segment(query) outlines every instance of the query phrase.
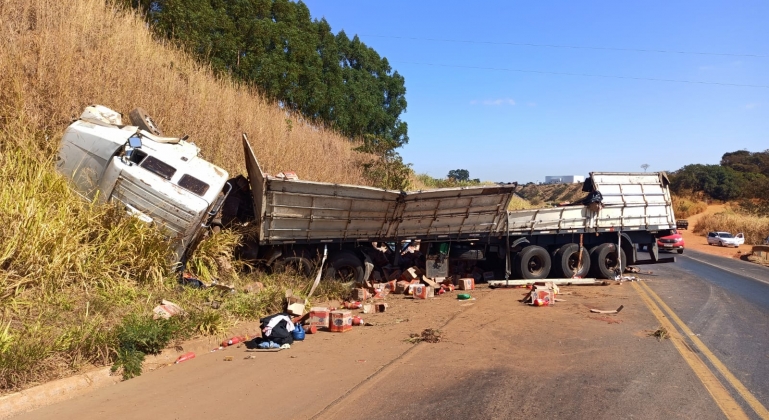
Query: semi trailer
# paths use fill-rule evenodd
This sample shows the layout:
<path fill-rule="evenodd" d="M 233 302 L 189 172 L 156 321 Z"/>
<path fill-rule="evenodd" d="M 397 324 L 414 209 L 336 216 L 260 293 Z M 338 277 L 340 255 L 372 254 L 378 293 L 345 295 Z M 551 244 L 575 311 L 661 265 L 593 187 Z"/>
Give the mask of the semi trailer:
<path fill-rule="evenodd" d="M 225 170 L 201 158 L 197 147 L 186 138 L 165 137 L 141 108 L 129 113 L 131 124 L 124 125 L 121 114 L 103 106 L 90 106 L 64 132 L 57 165 L 58 170 L 72 180 L 73 188 L 90 201 L 112 202 L 125 207 L 126 211 L 163 229 L 173 245 L 173 259 L 181 268 L 203 236 L 214 227 L 233 228 L 245 233 L 239 256 L 275 271 L 291 267 L 309 274 L 327 251 L 326 276 L 363 282 L 371 278 L 387 278 L 397 271 L 417 264 L 431 277 L 472 276 L 483 278 L 612 277 L 629 265 L 673 262 L 674 258 L 659 258 L 656 238 L 668 235 L 676 227 L 666 173 L 592 172 L 584 183 L 585 198 L 568 206 L 511 211 L 506 210 L 518 185 L 510 184 L 415 191 L 399 191 L 363 186 L 307 181 L 285 174 L 269 175 L 263 171 L 245 133 L 242 139 L 247 174 L 231 178 Z M 639 246 L 648 249 L 648 256 L 638 253 Z"/>

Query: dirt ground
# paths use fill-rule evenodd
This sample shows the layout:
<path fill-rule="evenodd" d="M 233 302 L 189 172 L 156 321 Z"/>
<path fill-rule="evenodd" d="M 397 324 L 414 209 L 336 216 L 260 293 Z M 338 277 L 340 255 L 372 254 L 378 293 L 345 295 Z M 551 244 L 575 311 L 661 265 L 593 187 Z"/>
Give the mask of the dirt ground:
<path fill-rule="evenodd" d="M 689 222 L 689 226 L 688 230 L 678 230 L 685 242 L 685 249 L 689 249 L 714 255 L 729 257 L 738 259 L 743 255 L 751 253 L 752 245 L 742 245 L 736 249 L 733 247 L 721 247 L 708 244 L 705 236 L 695 234 L 693 230 L 697 222 L 703 215 L 721 212 L 724 210 L 724 205 L 709 205 L 705 212 L 694 215 L 687 218 Z M 733 234 L 738 232 L 732 232 Z"/>
<path fill-rule="evenodd" d="M 580 286 L 562 287 L 561 301 L 553 307 L 537 308 L 519 303 L 526 289 L 490 290 L 484 286 L 470 293 L 478 300 L 458 301 L 455 292 L 431 300 L 415 300 L 398 294 L 386 297 L 390 307 L 386 313 L 360 315 L 373 326 L 356 327 L 346 334 L 320 332 L 280 353 L 248 353 L 243 346 L 203 355 L 183 364 L 167 366 L 128 381 L 18 417 L 23 419 L 98 418 L 150 418 L 162 414 L 171 418 L 201 419 L 219 415 L 270 418 L 349 418 L 351 413 L 370 418 L 430 418 L 435 404 L 460 414 L 460 418 L 511 418 L 513 413 L 564 418 L 564 409 L 575 410 L 586 417 L 597 418 L 609 411 L 622 418 L 646 409 L 639 402 L 652 398 L 659 403 L 653 409 L 655 418 L 671 418 L 681 411 L 701 419 L 717 418 L 717 408 L 669 343 L 660 342 L 649 334 L 659 326 L 628 283 L 620 286 Z M 411 344 L 407 338 L 428 328 L 441 330 L 442 339 L 437 343 Z M 465 408 L 451 406 L 467 399 L 462 396 L 471 391 L 477 394 L 478 402 L 490 397 L 494 404 L 464 404 L 475 413 L 464 413 Z M 621 303 L 626 308 L 618 315 L 591 314 L 589 308 L 616 309 Z M 551 389 L 563 390 L 554 400 Z M 527 396 L 536 390 L 537 398 Z"/>

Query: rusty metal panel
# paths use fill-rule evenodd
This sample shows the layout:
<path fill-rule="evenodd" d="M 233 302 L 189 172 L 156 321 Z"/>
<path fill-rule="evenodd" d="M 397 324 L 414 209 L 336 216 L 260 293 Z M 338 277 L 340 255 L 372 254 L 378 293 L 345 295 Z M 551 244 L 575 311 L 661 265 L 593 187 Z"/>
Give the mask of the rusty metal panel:
<path fill-rule="evenodd" d="M 265 239 L 265 233 L 263 229 L 265 206 L 264 198 L 265 194 L 265 178 L 262 170 L 248 141 L 246 134 L 243 134 L 242 138 L 246 165 L 250 187 L 252 193 L 255 221 L 257 223 L 260 241 Z"/>
<path fill-rule="evenodd" d="M 267 176 L 266 182 L 265 209 L 262 229 L 265 241 L 275 243 L 302 242 L 319 242 L 438 237 L 443 236 L 471 238 L 492 233 L 505 215 L 505 209 L 515 187 L 511 185 L 499 188 L 456 188 L 405 193 L 405 192 L 368 187 L 282 179 Z"/>
<path fill-rule="evenodd" d="M 368 187 L 282 179 L 268 177 L 266 185 L 265 208 L 263 231 L 268 242 L 306 241 L 313 242 L 351 240 L 373 240 L 384 236 L 397 203 L 398 192 Z"/>
<path fill-rule="evenodd" d="M 484 236 L 496 231 L 500 222 L 504 222 L 507 207 L 516 185 L 509 185 L 500 187 L 465 187 L 412 192 L 405 195 L 403 199 L 403 209 L 398 219 L 394 220 L 388 236 L 401 238 L 434 237 L 469 238 Z"/>

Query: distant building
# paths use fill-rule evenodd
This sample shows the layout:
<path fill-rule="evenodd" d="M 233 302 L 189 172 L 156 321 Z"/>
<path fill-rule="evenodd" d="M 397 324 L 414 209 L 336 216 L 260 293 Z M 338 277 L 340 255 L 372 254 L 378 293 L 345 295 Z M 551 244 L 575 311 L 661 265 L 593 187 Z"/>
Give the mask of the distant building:
<path fill-rule="evenodd" d="M 545 184 L 551 184 L 572 183 L 582 183 L 586 180 L 584 176 L 576 175 L 567 175 L 565 176 L 545 176 Z"/>

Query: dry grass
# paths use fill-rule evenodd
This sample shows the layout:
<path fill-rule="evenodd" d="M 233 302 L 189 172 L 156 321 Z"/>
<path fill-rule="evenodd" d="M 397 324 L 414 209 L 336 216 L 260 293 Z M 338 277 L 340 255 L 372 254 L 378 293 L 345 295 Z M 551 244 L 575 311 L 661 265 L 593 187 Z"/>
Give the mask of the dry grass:
<path fill-rule="evenodd" d="M 671 197 L 673 206 L 674 213 L 677 219 L 685 219 L 693 215 L 704 212 L 707 208 L 707 203 L 699 200 L 674 195 Z"/>
<path fill-rule="evenodd" d="M 217 334 L 239 319 L 253 319 L 279 309 L 284 286 L 302 289 L 309 280 L 257 274 L 230 278 L 239 285 L 258 279 L 267 286 L 261 294 L 223 293 L 214 288 L 202 290 L 178 287 L 166 267 L 168 248 L 159 232 L 109 206 L 92 206 L 73 193 L 54 169 L 55 153 L 64 128 L 89 104 L 100 103 L 125 113 L 138 105 L 148 110 L 168 135 L 189 134 L 206 157 L 232 172 L 244 172 L 239 134 L 247 131 L 265 171 L 294 170 L 304 179 L 349 183 L 364 183 L 358 163 L 363 155 L 352 151 L 349 141 L 331 132 L 306 125 L 259 97 L 253 90 L 217 78 L 177 50 L 154 42 L 140 18 L 97 0 L 74 0 L 65 4 L 51 0 L 5 0 L 0 3 L 0 395 L 86 369 L 113 363 L 122 347 L 116 329 L 132 316 L 146 317 L 162 297 L 181 304 L 189 313 L 177 330 L 180 338 L 202 333 Z M 195 266 L 209 279 L 223 276 L 234 236 L 223 235 L 203 243 Z M 212 308 L 213 301 L 221 303 L 219 311 Z"/>
<path fill-rule="evenodd" d="M 514 194 L 508 206 L 508 210 L 522 210 L 526 209 L 537 208 L 538 207 L 527 200 Z"/>
<path fill-rule="evenodd" d="M 151 114 L 166 134 L 180 136 L 186 133 L 202 149 L 204 156 L 233 173 L 245 171 L 240 133 L 247 132 L 265 171 L 273 173 L 292 169 L 303 179 L 354 184 L 366 184 L 358 163 L 363 155 L 351 150 L 350 142 L 332 132 L 314 127 L 288 115 L 275 104 L 265 101 L 253 90 L 229 81 L 215 78 L 212 73 L 175 48 L 157 44 L 138 15 L 106 4 L 104 0 L 74 0 L 65 4 L 54 0 L 4 0 L 0 6 L 0 113 L 3 125 L 16 121 L 30 132 L 45 133 L 36 139 L 47 156 L 56 149 L 63 129 L 90 104 L 102 104 L 127 114 L 134 107 L 141 106 Z"/>
<path fill-rule="evenodd" d="M 694 227 L 694 233 L 704 235 L 711 231 L 727 231 L 733 234 L 740 233 L 744 233 L 745 237 L 745 243 L 751 245 L 759 245 L 769 233 L 769 217 L 761 217 L 745 215 L 728 210 L 724 212 L 713 214 L 708 214 L 701 216 Z"/>

